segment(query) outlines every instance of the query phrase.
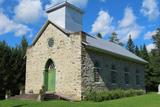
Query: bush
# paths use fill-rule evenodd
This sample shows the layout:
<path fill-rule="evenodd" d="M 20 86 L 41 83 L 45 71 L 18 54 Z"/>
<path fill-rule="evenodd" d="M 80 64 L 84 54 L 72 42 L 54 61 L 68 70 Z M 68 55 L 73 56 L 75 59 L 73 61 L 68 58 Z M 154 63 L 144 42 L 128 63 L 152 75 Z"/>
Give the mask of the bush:
<path fill-rule="evenodd" d="M 121 98 L 134 96 L 141 95 L 145 94 L 145 91 L 143 90 L 137 90 L 131 89 L 127 90 L 117 89 L 115 90 L 110 90 L 112 91 L 105 90 L 101 90 L 95 91 L 97 90 L 92 90 L 86 91 L 84 99 L 87 100 L 98 102 L 104 101 L 106 100 L 110 100 L 117 99 Z"/>

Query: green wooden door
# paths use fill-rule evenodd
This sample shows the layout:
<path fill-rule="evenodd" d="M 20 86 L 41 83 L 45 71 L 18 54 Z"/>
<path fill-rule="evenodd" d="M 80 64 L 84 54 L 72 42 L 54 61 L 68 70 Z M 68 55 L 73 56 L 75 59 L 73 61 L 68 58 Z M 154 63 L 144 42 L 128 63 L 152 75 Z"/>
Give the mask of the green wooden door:
<path fill-rule="evenodd" d="M 52 92 L 56 91 L 55 90 L 55 70 L 53 69 L 51 70 L 49 70 L 48 73 L 48 82 L 47 87 L 48 87 L 47 91 Z"/>
<path fill-rule="evenodd" d="M 44 85 L 46 90 L 48 90 L 48 71 L 45 71 L 44 74 Z"/>

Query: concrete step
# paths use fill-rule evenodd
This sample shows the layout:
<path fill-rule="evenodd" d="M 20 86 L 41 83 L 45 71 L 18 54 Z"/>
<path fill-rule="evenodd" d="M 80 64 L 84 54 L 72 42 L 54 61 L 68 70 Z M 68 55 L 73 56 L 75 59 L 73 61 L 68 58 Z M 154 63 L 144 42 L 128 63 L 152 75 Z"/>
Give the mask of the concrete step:
<path fill-rule="evenodd" d="M 21 95 L 12 96 L 8 99 L 15 99 L 28 100 L 37 100 L 38 98 L 38 94 L 25 94 Z"/>
<path fill-rule="evenodd" d="M 76 100 L 75 99 L 74 95 L 66 95 L 59 93 L 55 93 L 55 95 L 61 97 L 59 98 L 65 100 L 70 101 L 78 101 Z"/>
<path fill-rule="evenodd" d="M 55 99 L 59 99 L 61 98 L 53 93 L 48 94 L 48 93 L 44 95 L 44 100 L 51 100 Z"/>
<path fill-rule="evenodd" d="M 78 101 L 76 100 L 75 100 L 74 95 L 66 95 L 59 93 L 46 93 L 44 96 L 44 100 L 49 100 L 60 99 L 70 101 Z M 37 100 L 39 95 L 37 94 L 24 94 L 22 95 L 18 95 L 10 97 L 9 99 L 14 99 L 29 100 Z"/>

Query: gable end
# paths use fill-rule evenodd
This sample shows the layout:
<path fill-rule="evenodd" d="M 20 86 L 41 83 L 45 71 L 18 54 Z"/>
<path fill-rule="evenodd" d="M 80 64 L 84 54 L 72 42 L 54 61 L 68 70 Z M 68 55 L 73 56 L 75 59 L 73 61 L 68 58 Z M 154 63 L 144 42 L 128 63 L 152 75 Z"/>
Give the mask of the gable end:
<path fill-rule="evenodd" d="M 55 27 L 66 35 L 69 36 L 69 33 L 65 31 L 53 23 L 48 20 L 47 19 L 46 23 L 45 23 L 37 34 L 31 45 L 28 47 L 30 48 L 35 45 L 38 40 L 41 36 L 42 34 L 48 26 L 50 24 L 51 24 Z"/>

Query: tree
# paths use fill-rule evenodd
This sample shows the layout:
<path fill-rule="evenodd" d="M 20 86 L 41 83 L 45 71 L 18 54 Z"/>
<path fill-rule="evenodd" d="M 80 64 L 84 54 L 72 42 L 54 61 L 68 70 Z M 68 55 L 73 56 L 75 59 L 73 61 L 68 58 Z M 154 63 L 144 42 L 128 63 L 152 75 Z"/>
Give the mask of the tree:
<path fill-rule="evenodd" d="M 10 64 L 8 63 L 10 58 L 12 57 L 10 57 L 11 55 L 11 50 L 7 44 L 3 41 L 4 42 L 0 42 L 0 96 L 4 95 L 5 91 L 9 89 L 10 83 L 11 82 L 10 75 L 11 75 L 10 68 Z"/>
<path fill-rule="evenodd" d="M 130 34 L 127 42 L 127 48 L 130 52 L 135 53 L 135 46 L 133 41 L 131 37 L 131 36 Z"/>
<path fill-rule="evenodd" d="M 153 70 L 150 68 L 150 57 L 147 50 L 145 43 L 143 46 L 141 46 L 140 56 L 145 60 L 149 62 L 149 63 L 145 65 L 145 82 L 147 91 L 150 90 L 154 90 L 152 89 L 153 87 L 153 86 L 151 82 L 152 78 L 151 74 L 152 75 L 151 71 Z"/>
<path fill-rule="evenodd" d="M 148 75 L 146 77 L 147 82 L 147 86 L 149 90 L 153 90 L 157 91 L 158 86 L 160 83 L 160 62 L 159 64 L 160 60 L 160 56 L 156 55 L 156 56 L 151 55 L 150 61 L 149 68 L 150 69 L 148 73 L 147 71 Z"/>
<path fill-rule="evenodd" d="M 138 46 L 136 46 L 135 49 L 135 54 L 140 57 L 141 55 L 140 56 L 140 51 Z"/>
<path fill-rule="evenodd" d="M 96 37 L 101 38 L 102 38 L 102 34 L 100 33 L 99 32 L 96 36 Z"/>
<path fill-rule="evenodd" d="M 123 46 L 123 43 L 119 41 L 121 40 L 118 39 L 118 34 L 115 32 L 114 31 L 109 39 L 109 41 L 117 44 Z"/>
<path fill-rule="evenodd" d="M 145 44 L 143 45 L 141 45 L 140 48 L 140 57 L 146 60 L 147 61 L 149 61 L 149 57 L 150 57 Z"/>
<path fill-rule="evenodd" d="M 146 60 L 147 61 L 149 61 L 149 56 L 145 43 L 143 46 L 142 54 L 143 52 L 142 57 L 142 58 Z"/>
<path fill-rule="evenodd" d="M 21 67 L 20 71 L 20 75 L 19 82 L 20 80 L 19 88 L 23 87 L 25 84 L 25 79 L 26 65 L 26 53 L 28 45 L 28 42 L 26 38 L 25 37 L 24 35 L 21 41 L 21 47 L 22 47 L 20 51 L 21 51 L 21 53 L 19 57 L 21 59 L 19 63 L 20 68 Z"/>
<path fill-rule="evenodd" d="M 146 86 L 147 90 L 152 91 L 157 91 L 157 88 L 160 83 L 160 27 L 159 29 L 158 27 L 157 32 L 154 36 L 153 34 L 153 43 L 155 44 L 156 48 L 151 51 L 149 61 L 149 65 L 147 69 L 146 70 Z M 143 46 L 143 53 L 142 51 L 143 55 L 145 54 L 144 50 L 146 50 L 144 47 L 146 46 Z M 147 60 L 148 58 L 146 56 L 142 56 Z"/>
<path fill-rule="evenodd" d="M 159 29 L 158 27 L 157 32 L 156 34 L 152 36 L 153 40 L 153 42 L 155 45 L 157 49 L 156 51 L 157 51 L 160 56 L 160 27 Z"/>
<path fill-rule="evenodd" d="M 19 94 L 20 87 L 25 85 L 25 72 L 26 62 L 26 58 L 24 57 L 26 53 L 26 51 L 28 44 L 27 40 L 23 37 L 20 45 L 18 45 L 15 47 L 14 48 L 7 45 L 4 41 L 2 43 L 0 40 L 0 98 L 4 95 L 7 90 L 10 90 L 12 94 L 12 95 Z"/>
<path fill-rule="evenodd" d="M 23 36 L 21 42 L 22 51 L 23 49 L 25 52 L 28 46 L 28 43 L 26 38 L 24 37 L 26 36 Z"/>

